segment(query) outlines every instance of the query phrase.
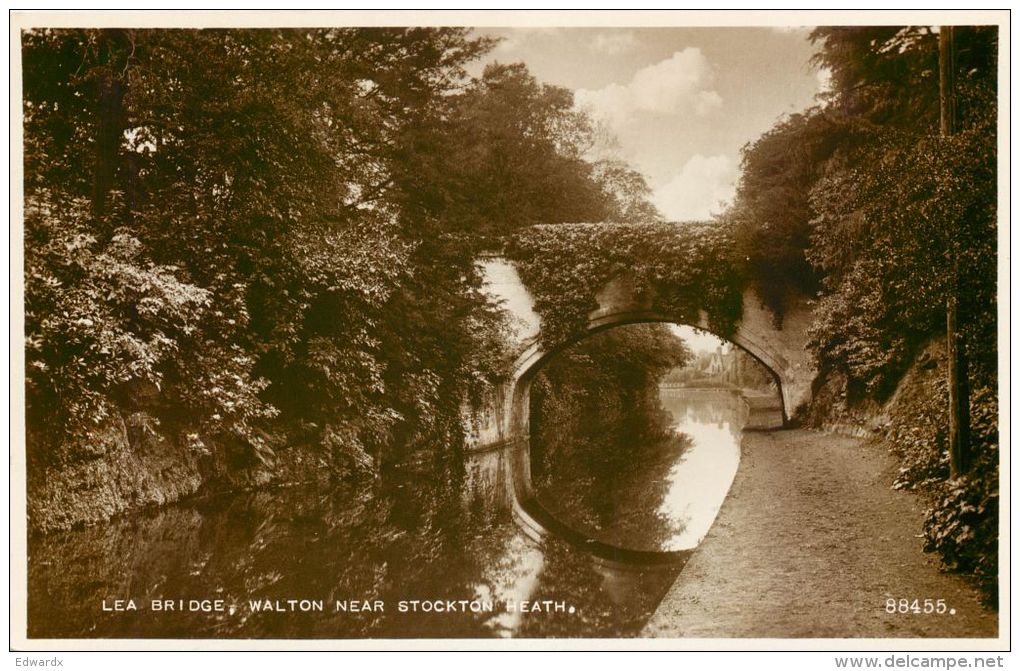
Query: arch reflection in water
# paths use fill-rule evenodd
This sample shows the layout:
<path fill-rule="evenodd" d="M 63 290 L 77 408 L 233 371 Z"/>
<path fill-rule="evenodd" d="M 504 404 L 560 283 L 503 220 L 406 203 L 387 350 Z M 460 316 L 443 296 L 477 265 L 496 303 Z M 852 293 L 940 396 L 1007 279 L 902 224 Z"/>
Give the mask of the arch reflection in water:
<path fill-rule="evenodd" d="M 703 332 L 689 344 L 685 363 L 665 373 L 661 370 L 631 377 L 617 368 L 605 376 L 584 369 L 588 362 L 649 361 L 648 352 L 607 357 L 605 343 L 581 344 L 561 362 L 555 359 L 536 381 L 532 399 L 532 472 L 537 502 L 562 523 L 599 542 L 637 551 L 691 551 L 707 534 L 731 486 L 739 461 L 741 432 L 746 428 L 775 428 L 783 425 L 782 406 L 772 374 L 746 355 Z M 618 343 L 661 348 L 666 335 L 678 336 L 684 331 L 657 323 L 618 328 L 614 330 L 645 329 L 639 336 L 616 337 Z M 600 389 L 572 390 L 571 383 L 577 381 L 606 385 L 613 390 L 637 380 L 635 387 L 618 394 Z M 581 362 L 580 373 L 563 369 Z M 610 331 L 592 338 L 606 338 Z"/>
<path fill-rule="evenodd" d="M 30 538 L 28 629 L 33 638 L 203 638 L 229 639 L 452 638 L 580 636 L 601 637 L 637 635 L 677 574 L 669 570 L 630 574 L 599 567 L 587 555 L 553 538 L 536 544 L 507 520 L 478 518 L 465 511 L 453 512 L 442 529 L 424 528 L 396 517 L 402 502 L 382 492 L 367 493 L 323 483 L 258 492 L 202 498 L 128 515 L 91 527 Z M 146 605 L 153 599 L 219 599 L 225 603 L 224 612 L 190 611 L 157 613 Z M 461 600 L 494 604 L 492 609 L 448 611 L 399 610 L 400 601 Z M 323 609 L 315 612 L 256 612 L 249 603 L 295 599 L 321 600 Z M 99 605 L 115 598 L 134 598 L 139 610 L 103 614 Z M 565 605 L 564 611 L 526 612 L 510 605 L 551 600 Z M 335 603 L 384 601 L 384 609 L 337 610 Z"/>

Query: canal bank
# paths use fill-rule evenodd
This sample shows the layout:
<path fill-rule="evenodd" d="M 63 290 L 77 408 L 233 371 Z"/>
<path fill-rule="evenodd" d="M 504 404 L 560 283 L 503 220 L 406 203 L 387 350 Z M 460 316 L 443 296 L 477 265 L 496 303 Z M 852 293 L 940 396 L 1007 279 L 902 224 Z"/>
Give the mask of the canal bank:
<path fill-rule="evenodd" d="M 896 464 L 883 447 L 858 439 L 805 430 L 744 433 L 741 461 L 731 490 L 713 526 L 644 629 L 642 636 L 677 638 L 823 638 L 996 637 L 997 614 L 981 605 L 979 593 L 959 577 L 940 572 L 936 557 L 921 552 L 922 503 L 913 494 L 891 490 Z M 904 598 L 908 613 L 886 612 L 890 605 L 897 612 Z M 933 610 L 946 610 L 925 614 L 925 600 L 930 598 Z M 915 598 L 921 613 L 913 612 Z"/>

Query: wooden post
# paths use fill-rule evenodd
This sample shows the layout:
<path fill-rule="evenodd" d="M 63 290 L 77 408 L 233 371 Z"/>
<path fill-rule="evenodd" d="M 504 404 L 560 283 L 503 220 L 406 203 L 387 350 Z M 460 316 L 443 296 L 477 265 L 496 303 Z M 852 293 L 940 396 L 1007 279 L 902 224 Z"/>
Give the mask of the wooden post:
<path fill-rule="evenodd" d="M 949 136 L 955 133 L 955 43 L 953 26 L 941 26 L 939 34 L 940 93 L 940 135 Z"/>
<path fill-rule="evenodd" d="M 968 464 L 969 405 L 967 395 L 965 353 L 957 331 L 958 254 L 955 231 L 951 230 L 947 232 L 951 264 L 948 293 L 946 303 L 947 355 L 949 402 L 949 432 L 950 478 L 956 478 L 966 471 Z M 939 34 L 940 96 L 940 136 L 947 137 L 955 133 L 956 112 L 955 89 L 955 45 L 954 26 L 941 26 Z"/>

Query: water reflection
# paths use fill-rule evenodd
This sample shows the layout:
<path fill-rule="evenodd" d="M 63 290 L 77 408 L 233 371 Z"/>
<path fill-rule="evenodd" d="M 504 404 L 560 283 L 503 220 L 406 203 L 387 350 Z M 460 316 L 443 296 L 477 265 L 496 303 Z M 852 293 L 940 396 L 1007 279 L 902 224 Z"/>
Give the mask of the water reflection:
<path fill-rule="evenodd" d="M 322 484 L 199 499 L 123 517 L 99 526 L 29 538 L 28 627 L 30 638 L 336 638 L 620 637 L 637 635 L 681 569 L 677 564 L 632 569 L 595 559 L 592 554 L 553 537 L 534 543 L 506 517 L 493 517 L 492 507 L 461 499 L 457 482 L 447 488 L 458 495 L 422 503 L 422 487 L 391 482 L 385 490 Z M 650 425 L 623 424 L 618 430 L 588 435 L 565 451 L 546 451 L 536 490 L 546 506 L 580 529 L 586 524 L 599 540 L 619 546 L 658 550 L 694 547 L 708 529 L 732 479 L 737 461 L 737 441 L 748 408 L 734 392 L 665 391 Z M 466 479 L 501 487 L 511 455 L 495 451 L 468 465 Z"/>
<path fill-rule="evenodd" d="M 678 573 L 668 568 L 632 574 L 598 565 L 587 554 L 553 539 L 535 544 L 506 519 L 448 511 L 442 524 L 407 522 L 392 496 L 321 485 L 198 500 L 126 517 L 99 526 L 29 539 L 28 629 L 30 638 L 404 638 L 544 636 L 616 637 L 636 635 Z"/>
<path fill-rule="evenodd" d="M 689 390 L 685 393 L 665 392 L 661 395 L 662 404 L 674 417 L 673 430 L 689 437 L 691 445 L 672 466 L 668 474 L 669 488 L 657 512 L 669 520 L 674 532 L 662 549 L 683 550 L 695 548 L 708 532 L 728 492 L 739 463 L 740 451 L 739 444 L 741 431 L 747 416 L 747 405 L 738 394 L 716 391 L 702 392 Z"/>
<path fill-rule="evenodd" d="M 729 489 L 739 463 L 739 436 L 749 417 L 749 405 L 741 393 L 725 389 L 663 389 L 660 394 L 661 413 L 644 418 L 652 429 L 555 436 L 555 444 L 539 446 L 534 464 L 537 499 L 558 519 L 601 542 L 639 550 L 680 551 L 695 548 L 710 528 Z"/>
<path fill-rule="evenodd" d="M 478 599 L 519 604 L 530 600 L 538 587 L 542 572 L 545 567 L 544 554 L 538 546 L 521 534 L 513 534 L 507 541 L 501 561 L 494 563 L 487 572 L 487 582 L 478 586 L 476 594 Z M 523 609 L 517 608 L 513 610 L 505 609 L 486 623 L 487 627 L 500 637 L 509 637 L 520 628 L 524 614 Z"/>

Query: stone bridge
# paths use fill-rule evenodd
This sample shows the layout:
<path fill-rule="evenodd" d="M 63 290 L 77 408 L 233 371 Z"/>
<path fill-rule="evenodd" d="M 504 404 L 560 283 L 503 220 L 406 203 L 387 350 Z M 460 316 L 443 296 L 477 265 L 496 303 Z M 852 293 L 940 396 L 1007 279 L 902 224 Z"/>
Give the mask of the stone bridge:
<path fill-rule="evenodd" d="M 533 307 L 534 302 L 512 262 L 502 258 L 494 257 L 481 260 L 487 293 L 502 302 L 515 319 L 518 356 L 508 381 L 489 395 L 478 407 L 466 409 L 472 490 L 494 500 L 497 505 L 510 506 L 525 529 L 535 526 L 535 535 L 541 535 L 543 525 L 535 521 L 519 504 L 531 498 L 530 457 L 528 446 L 530 433 L 529 414 L 531 381 L 547 360 L 563 349 L 597 332 L 627 324 L 654 322 L 685 324 L 711 332 L 705 313 L 696 324 L 680 321 L 656 309 L 654 296 L 637 292 L 630 278 L 622 276 L 611 281 L 596 295 L 598 307 L 589 314 L 587 328 L 563 342 L 550 346 L 542 342 L 540 320 Z M 806 348 L 808 327 L 812 321 L 808 300 L 794 301 L 787 311 L 781 327 L 777 328 L 771 314 L 748 289 L 743 296 L 742 317 L 734 333 L 724 338 L 747 352 L 763 364 L 773 376 L 780 391 L 784 423 L 789 423 L 810 398 L 815 371 Z"/>

